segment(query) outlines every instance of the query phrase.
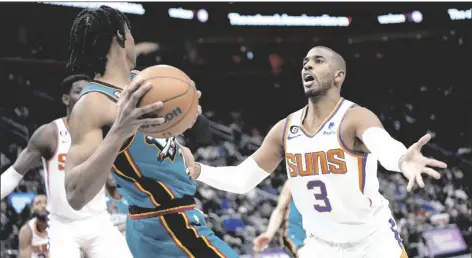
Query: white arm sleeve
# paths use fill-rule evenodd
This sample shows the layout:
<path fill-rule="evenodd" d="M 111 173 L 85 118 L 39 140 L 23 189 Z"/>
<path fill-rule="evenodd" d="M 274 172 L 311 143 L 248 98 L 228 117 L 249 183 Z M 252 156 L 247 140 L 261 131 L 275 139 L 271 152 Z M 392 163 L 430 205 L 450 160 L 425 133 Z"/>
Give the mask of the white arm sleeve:
<path fill-rule="evenodd" d="M 201 171 L 197 180 L 205 183 L 220 190 L 241 194 L 247 193 L 256 186 L 270 174 L 261 168 L 251 156 L 237 166 L 213 167 L 201 164 Z"/>
<path fill-rule="evenodd" d="M 13 168 L 15 167 L 11 166 L 1 175 L 0 179 L 1 189 L 1 195 L 0 199 L 2 200 L 12 192 L 17 186 L 23 177 L 24 176 L 20 174 Z"/>
<path fill-rule="evenodd" d="M 362 140 L 365 145 L 373 155 L 377 157 L 382 166 L 386 169 L 392 171 L 400 172 L 399 163 L 400 158 L 404 155 L 407 150 L 407 148 L 400 142 L 391 137 L 388 132 L 384 129 L 376 127 L 373 127 L 366 129 L 362 136 Z"/>

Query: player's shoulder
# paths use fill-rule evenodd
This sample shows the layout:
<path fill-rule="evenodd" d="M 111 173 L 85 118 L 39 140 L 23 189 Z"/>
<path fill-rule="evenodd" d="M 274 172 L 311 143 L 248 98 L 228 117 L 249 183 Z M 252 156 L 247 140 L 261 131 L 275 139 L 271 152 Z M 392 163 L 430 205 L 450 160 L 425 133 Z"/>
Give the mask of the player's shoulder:
<path fill-rule="evenodd" d="M 50 148 L 54 148 L 56 138 L 58 130 L 57 126 L 54 121 L 50 122 L 42 125 L 35 130 L 31 136 L 31 137 L 28 144 L 30 148 L 32 147 L 45 150 L 50 147 Z"/>
<path fill-rule="evenodd" d="M 20 228 L 19 235 L 20 239 L 22 237 L 28 237 L 28 236 L 32 237 L 33 231 L 30 224 L 31 222 L 31 220 L 29 220 L 25 223 L 24 223 L 22 227 Z"/>
<path fill-rule="evenodd" d="M 358 126 L 362 125 L 371 121 L 378 121 L 379 119 L 376 114 L 371 111 L 370 109 L 360 106 L 355 105 L 347 110 L 343 118 L 342 125 L 343 131 L 348 130 L 355 130 Z"/>
<path fill-rule="evenodd" d="M 348 119 L 361 119 L 372 116 L 373 114 L 375 117 L 375 114 L 369 109 L 356 104 L 352 104 L 354 105 L 348 109 L 345 114 L 345 120 Z"/>
<path fill-rule="evenodd" d="M 116 104 L 108 98 L 109 97 L 99 92 L 91 92 L 83 96 L 82 95 L 75 105 L 72 112 L 71 116 L 71 120 L 76 121 L 82 121 L 84 120 L 96 122 L 106 122 L 113 121 L 114 119 L 113 115 L 116 109 Z"/>
<path fill-rule="evenodd" d="M 280 135 L 280 136 L 284 133 L 287 123 L 289 123 L 289 116 L 286 117 L 280 120 L 272 127 L 271 131 L 272 131 L 278 135 Z"/>

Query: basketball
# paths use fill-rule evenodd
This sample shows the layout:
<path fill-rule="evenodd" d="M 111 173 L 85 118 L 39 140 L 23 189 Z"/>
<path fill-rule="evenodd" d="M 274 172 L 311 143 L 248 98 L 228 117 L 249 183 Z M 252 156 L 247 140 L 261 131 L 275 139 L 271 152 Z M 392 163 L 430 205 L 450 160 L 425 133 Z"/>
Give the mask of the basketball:
<path fill-rule="evenodd" d="M 179 69 L 168 65 L 157 65 L 143 69 L 133 80 L 141 79 L 151 83 L 152 87 L 142 98 L 138 104 L 139 107 L 154 103 L 158 101 L 163 101 L 163 108 L 154 113 L 145 115 L 151 117 L 163 117 L 166 121 L 160 125 L 142 125 L 139 130 L 148 135 L 157 138 L 167 138 L 179 135 L 191 127 L 195 120 L 198 109 L 199 102 L 195 85 L 188 75 Z"/>

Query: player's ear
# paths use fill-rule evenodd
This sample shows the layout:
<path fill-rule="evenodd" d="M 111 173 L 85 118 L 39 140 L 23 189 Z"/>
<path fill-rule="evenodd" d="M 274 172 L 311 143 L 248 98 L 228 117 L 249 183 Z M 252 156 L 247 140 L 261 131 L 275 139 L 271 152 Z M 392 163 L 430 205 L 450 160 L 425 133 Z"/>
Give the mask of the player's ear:
<path fill-rule="evenodd" d="M 70 102 L 69 96 L 65 94 L 63 94 L 62 97 L 62 101 L 64 105 L 68 106 Z"/>
<path fill-rule="evenodd" d="M 345 77 L 345 71 L 343 70 L 337 70 L 335 73 L 335 82 L 340 83 L 342 83 L 344 81 Z"/>
<path fill-rule="evenodd" d="M 117 38 L 121 41 L 125 40 L 124 39 L 124 35 L 122 33 L 121 34 L 119 30 L 117 30 L 116 33 Z"/>

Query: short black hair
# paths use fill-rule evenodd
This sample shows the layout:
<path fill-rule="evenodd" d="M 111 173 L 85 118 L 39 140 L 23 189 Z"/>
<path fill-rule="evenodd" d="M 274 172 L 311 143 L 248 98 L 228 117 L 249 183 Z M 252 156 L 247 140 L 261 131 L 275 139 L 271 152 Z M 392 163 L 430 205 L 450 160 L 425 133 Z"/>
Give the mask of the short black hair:
<path fill-rule="evenodd" d="M 94 76 L 97 74 L 104 74 L 107 62 L 107 55 L 110 49 L 113 37 L 117 36 L 117 30 L 124 38 L 117 37 L 119 44 L 124 48 L 126 39 L 125 26 L 131 29 L 130 23 L 126 16 L 120 11 L 108 6 L 103 5 L 96 9 L 84 9 L 78 14 L 74 21 L 70 32 L 69 53 L 69 60 L 67 67 L 76 72 L 84 73 L 90 76 Z"/>
<path fill-rule="evenodd" d="M 90 77 L 84 74 L 74 74 L 67 77 L 63 80 L 61 84 L 62 94 L 66 94 L 66 95 L 70 94 L 70 92 L 72 88 L 72 86 L 75 82 L 83 80 L 90 81 Z"/>
<path fill-rule="evenodd" d="M 313 48 L 321 48 L 326 50 L 330 52 L 331 54 L 331 60 L 336 66 L 336 68 L 344 70 L 346 73 L 346 62 L 342 55 L 340 54 L 336 51 L 331 48 L 324 46 L 317 46 Z"/>

